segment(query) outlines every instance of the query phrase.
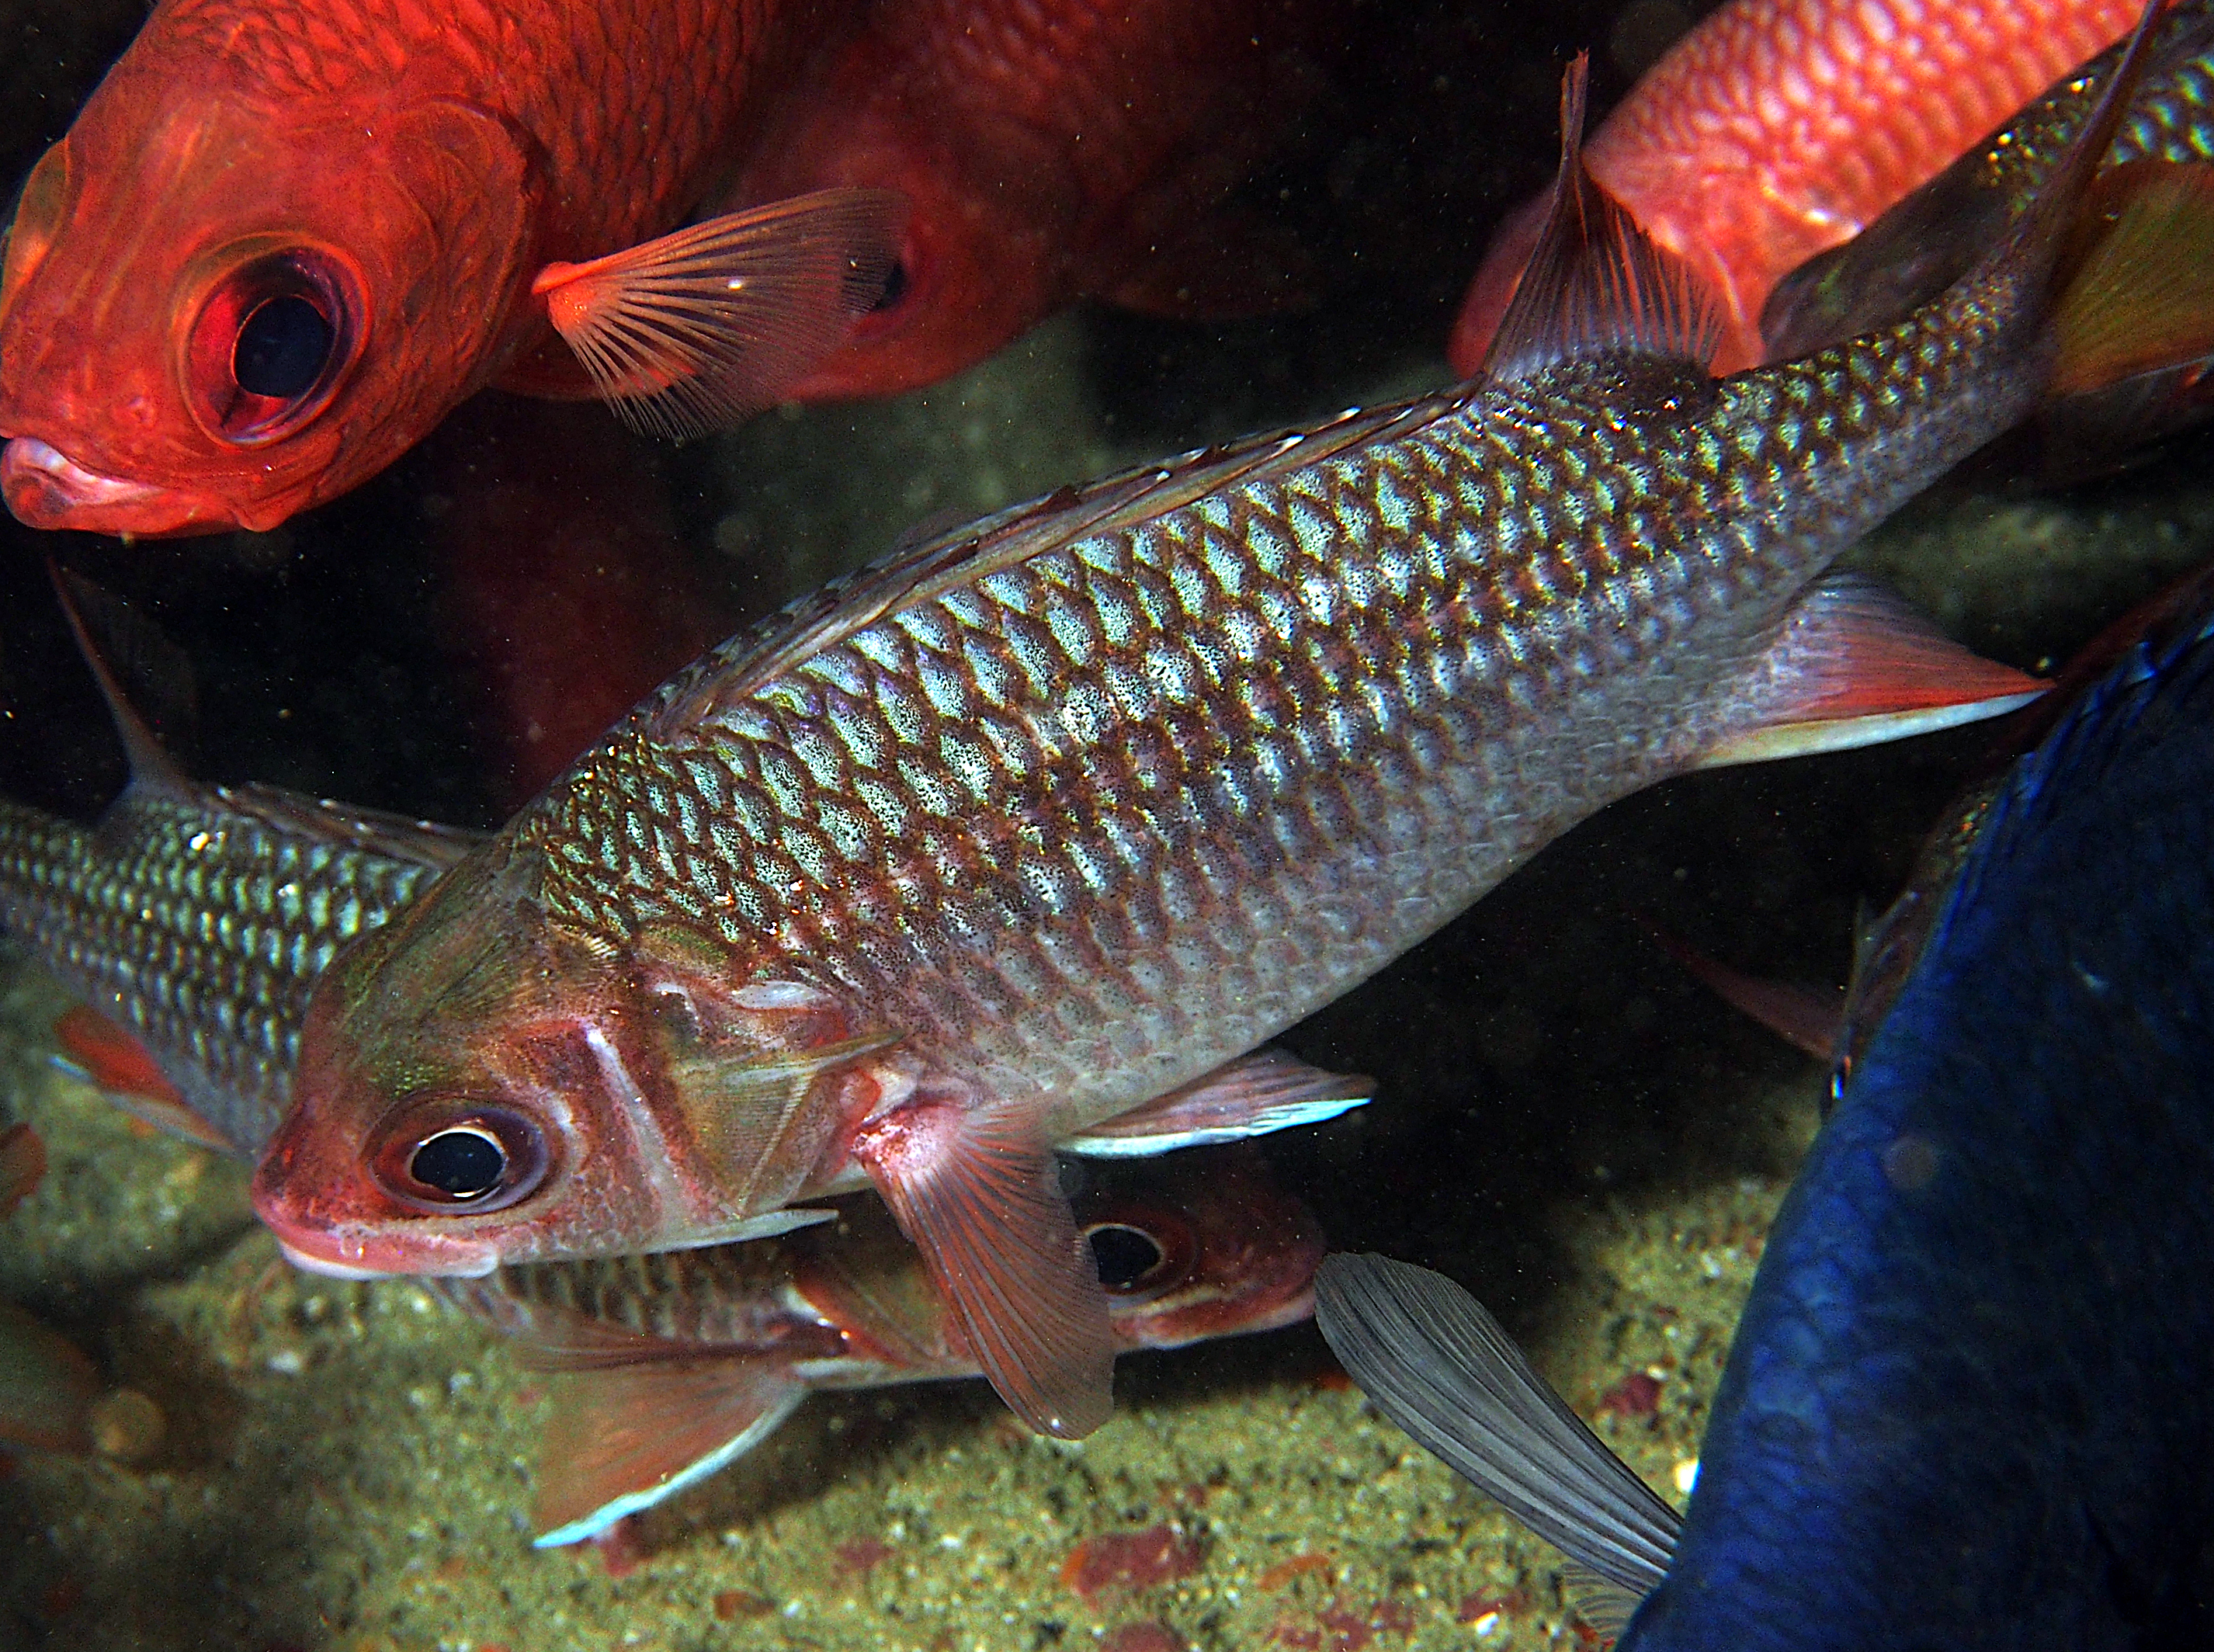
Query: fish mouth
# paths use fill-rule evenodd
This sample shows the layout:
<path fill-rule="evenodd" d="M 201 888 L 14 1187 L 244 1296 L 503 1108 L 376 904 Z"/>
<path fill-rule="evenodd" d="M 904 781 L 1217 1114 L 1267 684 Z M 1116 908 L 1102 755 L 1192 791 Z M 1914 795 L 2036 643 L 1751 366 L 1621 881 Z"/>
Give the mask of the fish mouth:
<path fill-rule="evenodd" d="M 495 1271 L 500 1261 L 496 1248 L 486 1243 L 443 1239 L 434 1243 L 417 1242 L 404 1248 L 374 1239 L 347 1240 L 336 1236 L 295 1234 L 278 1236 L 280 1251 L 287 1261 L 303 1271 L 346 1280 L 367 1281 L 406 1275 L 429 1276 L 481 1277 Z"/>
<path fill-rule="evenodd" d="M 150 536 L 223 531 L 240 526 L 233 511 L 212 497 L 108 475 L 83 465 L 43 440 L 21 436 L 8 440 L 0 452 L 0 493 L 11 513 L 28 528 Z"/>

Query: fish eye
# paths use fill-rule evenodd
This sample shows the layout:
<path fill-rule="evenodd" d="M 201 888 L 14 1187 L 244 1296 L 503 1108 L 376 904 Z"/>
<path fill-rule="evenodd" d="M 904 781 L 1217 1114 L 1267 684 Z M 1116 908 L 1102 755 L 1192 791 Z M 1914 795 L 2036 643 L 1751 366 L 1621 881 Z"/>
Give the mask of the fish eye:
<path fill-rule="evenodd" d="M 231 445 L 253 446 L 296 432 L 327 407 L 343 376 L 359 353 L 363 327 L 355 285 L 340 261 L 314 248 L 293 248 L 278 251 L 255 251 L 229 262 L 205 299 L 188 338 L 183 370 L 187 397 L 195 415 L 210 433 Z"/>
<path fill-rule="evenodd" d="M 1128 1293 L 1153 1280 L 1169 1259 L 1168 1249 L 1144 1229 L 1122 1223 L 1104 1223 L 1092 1226 L 1086 1233 L 1101 1284 L 1111 1293 Z"/>
<path fill-rule="evenodd" d="M 543 1184 L 551 1160 L 545 1134 L 535 1122 L 509 1108 L 457 1107 L 449 1102 L 404 1107 L 382 1129 L 368 1159 L 373 1173 L 386 1192 L 403 1204 L 426 1214 L 462 1210 L 473 1214 L 504 1208 L 526 1197 Z"/>
<path fill-rule="evenodd" d="M 234 353 L 233 376 L 242 390 L 251 395 L 288 401 L 295 400 L 312 387 L 327 360 L 336 336 L 329 321 L 313 302 L 296 294 L 281 294 L 260 303 L 241 326 Z"/>

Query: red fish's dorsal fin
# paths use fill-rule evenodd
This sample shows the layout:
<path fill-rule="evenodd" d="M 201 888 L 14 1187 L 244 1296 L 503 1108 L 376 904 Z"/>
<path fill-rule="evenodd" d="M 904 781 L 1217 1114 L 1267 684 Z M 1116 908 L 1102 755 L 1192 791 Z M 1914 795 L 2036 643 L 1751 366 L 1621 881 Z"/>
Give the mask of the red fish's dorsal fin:
<path fill-rule="evenodd" d="M 1721 307 L 1686 263 L 1659 247 L 1590 176 L 1581 156 L 1588 58 L 1580 53 L 1563 77 L 1561 163 L 1542 229 L 1485 359 L 1483 375 L 1495 382 L 1510 382 L 1562 363 L 1624 352 L 1680 358 L 1703 370 L 1722 335 Z"/>
<path fill-rule="evenodd" d="M 170 756 L 125 696 L 108 662 L 111 649 L 138 682 L 148 684 L 177 723 L 190 727 L 195 696 L 190 666 L 181 650 L 121 599 L 50 560 L 49 571 L 61 608 L 107 705 L 128 758 L 133 787 L 182 800 L 198 800 L 202 792 Z"/>
<path fill-rule="evenodd" d="M 1026 1121 L 1007 1107 L 974 1109 L 949 1099 L 913 1101 L 884 1114 L 857 1132 L 852 1149 L 907 1236 L 920 1250 L 929 1276 L 946 1302 L 960 1342 L 1010 1408 L 1037 1432 L 1067 1439 L 1082 1438 L 1104 1422 L 1111 1410 L 1112 1327 L 1092 1255 L 1079 1232 L 1049 1147 L 1024 1128 Z"/>
<path fill-rule="evenodd" d="M 1729 697 L 1717 702 L 1722 727 L 1696 765 L 1709 768 L 1852 749 L 1991 718 L 2027 703 L 2050 687 L 2042 680 L 1982 658 L 1949 639 L 1898 597 L 1861 576 L 1837 573 L 1814 584 L 1793 605 L 1771 645 L 1746 670 Z"/>
<path fill-rule="evenodd" d="M 556 1546 L 595 1538 L 620 1520 L 709 1477 L 759 1444 L 784 1423 L 809 1392 L 783 1361 L 751 1355 L 717 1356 L 680 1349 L 662 1358 L 568 1370 L 552 1384 L 552 1410 L 542 1432 L 534 1522 L 540 1529 L 535 1546 Z"/>
<path fill-rule="evenodd" d="M 639 431 L 679 441 L 737 420 L 771 404 L 845 337 L 853 321 L 875 304 L 896 260 L 904 199 L 884 191 L 836 188 L 719 216 L 585 264 L 551 263 L 534 278 L 532 292 L 545 298 L 550 321 L 620 416 Z"/>

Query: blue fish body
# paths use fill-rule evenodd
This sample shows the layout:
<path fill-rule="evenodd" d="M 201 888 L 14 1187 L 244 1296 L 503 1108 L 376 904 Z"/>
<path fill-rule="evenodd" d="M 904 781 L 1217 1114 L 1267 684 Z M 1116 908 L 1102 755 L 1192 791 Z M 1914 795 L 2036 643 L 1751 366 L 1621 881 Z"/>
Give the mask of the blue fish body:
<path fill-rule="evenodd" d="M 1699 1480 L 1666 1576 L 1631 1619 L 1622 1648 L 2114 1647 L 2193 1644 L 2194 1571 L 2214 1519 L 2214 625 L 2157 657 L 2141 645 L 2009 778 L 1908 981 L 1780 1211 L 1741 1320 L 1705 1439 Z"/>

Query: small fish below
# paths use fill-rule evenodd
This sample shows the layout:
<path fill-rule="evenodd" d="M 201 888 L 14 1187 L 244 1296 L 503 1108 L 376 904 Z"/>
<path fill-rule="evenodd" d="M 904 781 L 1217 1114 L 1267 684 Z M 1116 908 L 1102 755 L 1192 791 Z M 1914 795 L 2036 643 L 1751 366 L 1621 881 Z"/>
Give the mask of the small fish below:
<path fill-rule="evenodd" d="M 1680 1519 L 1583 1426 L 1466 1292 L 1434 1273 L 1371 1256 L 1331 1257 L 1318 1277 L 1320 1326 L 1347 1368 L 1387 1416 L 1602 1583 L 1585 1615 L 1625 1652 L 1661 1648 L 2152 1648 L 2205 1645 L 2213 1634 L 2214 1410 L 2205 1374 L 2214 1334 L 2214 620 L 2203 605 L 2179 640 L 2135 646 L 1997 785 L 1888 1012 L 1874 1031 L 1773 1224 L 1712 1406 L 1688 1509 Z"/>
<path fill-rule="evenodd" d="M 437 1282 L 444 1296 L 511 1337 L 525 1364 L 557 1373 L 538 1465 L 537 1545 L 584 1540 L 717 1472 L 766 1441 L 810 1392 L 981 1375 L 914 1250 L 873 1197 L 842 1201 L 833 1222 L 777 1239 L 652 1256 L 502 1269 L 481 1279 Z M 1073 1200 L 1080 1233 L 1108 1299 L 1116 1349 L 1162 1349 L 1294 1325 L 1312 1314 L 1311 1277 L 1324 1252 L 1320 1231 L 1301 1202 L 1278 1189 L 1258 1155 L 1233 1147 L 1108 1171 L 1063 1166 L 1088 1183 Z"/>

